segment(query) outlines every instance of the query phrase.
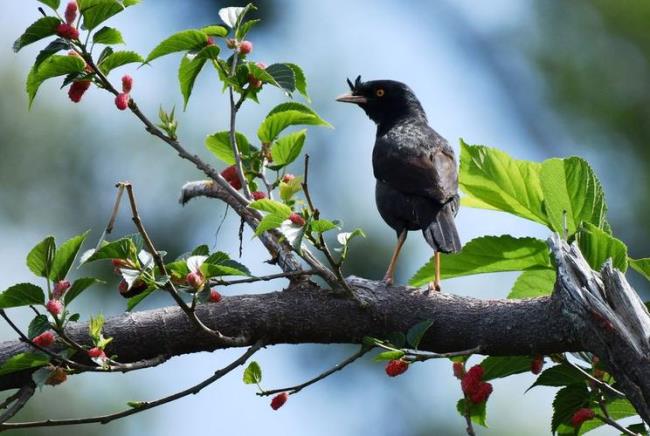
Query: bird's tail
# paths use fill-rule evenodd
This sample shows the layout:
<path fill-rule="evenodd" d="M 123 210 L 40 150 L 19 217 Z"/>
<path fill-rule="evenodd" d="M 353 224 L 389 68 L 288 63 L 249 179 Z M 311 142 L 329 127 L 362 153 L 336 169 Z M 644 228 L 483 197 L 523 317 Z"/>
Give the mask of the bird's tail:
<path fill-rule="evenodd" d="M 443 205 L 441 209 L 434 215 L 427 226 L 423 228 L 423 235 L 427 242 L 434 250 L 445 253 L 453 253 L 458 252 L 461 248 L 461 242 L 455 225 L 454 218 L 458 210 L 459 200 L 459 196 L 455 197 Z"/>

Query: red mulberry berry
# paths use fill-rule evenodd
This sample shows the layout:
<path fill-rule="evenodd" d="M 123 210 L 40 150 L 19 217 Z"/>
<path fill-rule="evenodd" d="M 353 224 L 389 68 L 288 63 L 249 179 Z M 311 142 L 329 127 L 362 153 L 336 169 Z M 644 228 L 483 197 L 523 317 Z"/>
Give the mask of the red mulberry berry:
<path fill-rule="evenodd" d="M 259 200 L 264 199 L 267 197 L 265 193 L 260 191 L 256 191 L 251 194 L 254 200 Z"/>
<path fill-rule="evenodd" d="M 540 373 L 542 370 L 544 363 L 543 356 L 539 355 L 537 355 L 531 363 L 531 372 L 536 375 Z"/>
<path fill-rule="evenodd" d="M 273 398 L 270 405 L 273 410 L 277 410 L 285 404 L 288 399 L 288 393 L 284 392 L 283 392 L 273 397 Z"/>
<path fill-rule="evenodd" d="M 55 339 L 53 332 L 49 330 L 33 338 L 32 341 L 37 345 L 43 347 L 48 347 L 54 343 Z"/>
<path fill-rule="evenodd" d="M 73 82 L 69 89 L 68 94 L 70 100 L 76 103 L 80 102 L 81 98 L 90 86 L 92 81 L 86 80 L 79 81 Z"/>
<path fill-rule="evenodd" d="M 295 179 L 295 177 L 293 174 L 289 173 L 288 173 L 283 176 L 282 180 L 284 183 L 288 183 Z"/>
<path fill-rule="evenodd" d="M 51 299 L 46 303 L 46 307 L 47 311 L 51 313 L 52 315 L 56 316 L 62 313 L 63 311 L 63 305 L 60 300 L 55 299 Z"/>
<path fill-rule="evenodd" d="M 245 40 L 240 43 L 239 47 L 239 51 L 240 53 L 245 55 L 250 53 L 253 49 L 253 44 L 249 41 Z"/>
<path fill-rule="evenodd" d="M 198 290 L 203 287 L 204 283 L 204 279 L 203 275 L 199 272 L 191 272 L 186 276 L 186 280 L 189 285 L 196 290 Z"/>
<path fill-rule="evenodd" d="M 58 300 L 59 299 L 60 299 L 71 286 L 70 282 L 66 280 L 63 280 L 56 282 L 53 289 L 53 298 Z"/>
<path fill-rule="evenodd" d="M 122 89 L 124 93 L 130 93 L 132 89 L 133 83 L 133 78 L 129 75 L 124 75 L 122 78 Z"/>
<path fill-rule="evenodd" d="M 210 293 L 209 300 L 216 303 L 221 301 L 222 297 L 222 296 L 216 289 L 212 289 Z"/>
<path fill-rule="evenodd" d="M 73 26 L 69 24 L 65 23 L 60 23 L 56 28 L 56 34 L 61 37 L 66 39 L 73 40 L 77 40 L 79 37 L 79 33 L 77 29 Z"/>
<path fill-rule="evenodd" d="M 74 1 L 72 1 L 68 3 L 64 14 L 67 24 L 72 25 L 76 18 L 78 9 L 77 3 Z"/>
<path fill-rule="evenodd" d="M 95 359 L 98 358 L 104 358 L 106 357 L 105 353 L 102 349 L 98 347 L 95 347 L 88 350 L 88 356 Z"/>
<path fill-rule="evenodd" d="M 238 175 L 237 168 L 233 165 L 228 167 L 221 172 L 222 177 L 235 189 L 237 190 L 241 189 L 242 185 Z"/>
<path fill-rule="evenodd" d="M 571 418 L 571 423 L 573 427 L 578 427 L 586 421 L 593 419 L 595 415 L 594 411 L 588 408 L 581 408 L 576 411 Z"/>
<path fill-rule="evenodd" d="M 391 377 L 395 377 L 402 374 L 407 371 L 409 365 L 406 361 L 400 360 L 392 360 L 387 363 L 385 370 L 386 374 Z"/>
<path fill-rule="evenodd" d="M 470 401 L 475 404 L 479 404 L 485 402 L 489 397 L 493 390 L 492 384 L 484 382 L 479 382 L 476 389 L 469 396 Z"/>
<path fill-rule="evenodd" d="M 461 362 L 454 362 L 453 365 L 453 373 L 456 378 L 461 379 L 462 379 L 465 373 L 464 364 Z"/>
<path fill-rule="evenodd" d="M 118 109 L 124 111 L 122 110 L 127 110 L 130 99 L 130 97 L 128 93 L 121 93 L 116 96 L 115 100 L 115 104 Z"/>
<path fill-rule="evenodd" d="M 294 212 L 289 217 L 289 219 L 294 225 L 298 226 L 302 226 L 301 227 L 305 225 L 305 221 L 303 217 L 299 214 Z"/>

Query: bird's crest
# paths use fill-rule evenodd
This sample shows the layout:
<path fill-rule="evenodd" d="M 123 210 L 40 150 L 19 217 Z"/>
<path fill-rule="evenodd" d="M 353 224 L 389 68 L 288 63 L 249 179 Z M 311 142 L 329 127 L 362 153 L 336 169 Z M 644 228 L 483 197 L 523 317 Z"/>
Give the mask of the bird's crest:
<path fill-rule="evenodd" d="M 358 89 L 361 85 L 362 81 L 361 82 L 361 77 L 359 74 L 355 80 L 354 85 L 352 82 L 348 77 L 347 82 L 349 86 L 351 91 L 353 92 Z"/>

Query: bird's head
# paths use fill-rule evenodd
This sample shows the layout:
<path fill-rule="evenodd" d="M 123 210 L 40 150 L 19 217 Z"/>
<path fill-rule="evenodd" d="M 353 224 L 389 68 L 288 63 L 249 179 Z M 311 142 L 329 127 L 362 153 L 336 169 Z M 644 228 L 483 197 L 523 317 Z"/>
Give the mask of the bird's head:
<path fill-rule="evenodd" d="M 416 117 L 426 119 L 425 113 L 419 101 L 411 89 L 403 83 L 391 80 L 376 80 L 363 82 L 359 75 L 354 83 L 347 78 L 347 82 L 350 88 L 350 93 L 337 97 L 336 101 L 358 104 L 376 124 L 392 123 L 405 117 Z"/>

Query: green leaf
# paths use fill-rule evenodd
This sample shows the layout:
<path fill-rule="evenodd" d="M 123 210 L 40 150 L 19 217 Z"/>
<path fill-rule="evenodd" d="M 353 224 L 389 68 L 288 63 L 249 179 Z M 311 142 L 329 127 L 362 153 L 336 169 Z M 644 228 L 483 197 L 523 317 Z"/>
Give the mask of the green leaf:
<path fill-rule="evenodd" d="M 91 317 L 89 324 L 89 335 L 96 343 L 100 338 L 105 320 L 104 315 L 100 314 L 95 317 Z"/>
<path fill-rule="evenodd" d="M 642 275 L 648 280 L 650 280 L 650 258 L 645 258 L 641 259 L 628 259 L 630 266 L 636 271 Z"/>
<path fill-rule="evenodd" d="M 135 259 L 137 252 L 137 248 L 133 240 L 129 238 L 121 238 L 121 239 L 108 243 L 104 244 L 82 263 L 86 263 L 106 259 Z"/>
<path fill-rule="evenodd" d="M 433 325 L 433 321 L 429 320 L 425 320 L 416 324 L 409 329 L 406 336 L 408 342 L 413 348 L 417 349 L 424 335 L 429 328 Z"/>
<path fill-rule="evenodd" d="M 279 87 L 290 93 L 296 89 L 296 81 L 294 71 L 292 68 L 285 64 L 280 63 L 276 63 L 268 66 L 265 70 L 269 75 L 271 75 Z"/>
<path fill-rule="evenodd" d="M 20 283 L 12 286 L 0 294 L 0 308 L 5 309 L 3 308 L 17 307 L 31 305 L 42 305 L 45 301 L 44 291 L 39 287 L 30 283 Z"/>
<path fill-rule="evenodd" d="M 85 277 L 87 278 L 80 278 L 74 281 L 70 289 L 65 293 L 64 300 L 66 306 L 70 303 L 85 290 L 89 287 L 95 284 L 100 284 L 104 283 L 104 282 L 95 278 Z"/>
<path fill-rule="evenodd" d="M 394 348 L 402 348 L 406 346 L 406 336 L 401 332 L 394 332 L 390 334 L 389 334 L 387 338 L 386 338 L 389 342 Z M 376 344 L 372 344 L 373 347 Z"/>
<path fill-rule="evenodd" d="M 543 209 L 543 194 L 540 179 L 541 164 L 527 161 L 513 159 L 504 152 L 496 149 L 483 146 L 471 146 L 461 140 L 461 148 L 459 185 L 463 192 L 494 209 L 510 213 L 546 225 L 547 219 Z"/>
<path fill-rule="evenodd" d="M 48 272 L 52 269 L 52 265 L 56 251 L 56 247 L 54 237 L 48 236 L 41 241 L 35 246 L 32 249 L 28 254 L 26 259 L 26 263 L 29 269 L 36 275 L 40 277 L 48 277 Z"/>
<path fill-rule="evenodd" d="M 119 44 L 125 44 L 124 40 L 120 31 L 114 28 L 108 27 L 104 27 L 97 31 L 93 36 L 93 42 L 96 44 L 112 45 Z"/>
<path fill-rule="evenodd" d="M 207 45 L 208 41 L 208 36 L 202 31 L 194 29 L 181 31 L 176 33 L 164 40 L 157 46 L 155 47 L 147 57 L 145 61 L 147 63 L 159 57 L 181 51 L 199 50 Z"/>
<path fill-rule="evenodd" d="M 262 371 L 260 365 L 256 361 L 252 361 L 247 367 L 244 372 L 243 377 L 243 382 L 246 384 L 257 384 L 261 383 L 262 379 Z"/>
<path fill-rule="evenodd" d="M 328 220 L 322 219 L 318 219 L 320 220 L 315 220 L 310 223 L 310 227 L 313 232 L 323 233 L 333 229 L 337 229 L 337 225 L 333 222 Z"/>
<path fill-rule="evenodd" d="M 580 384 L 585 382 L 585 377 L 579 370 L 572 366 L 564 364 L 556 365 L 545 370 L 541 373 L 533 384 L 528 389 L 538 386 L 567 386 L 575 384 Z"/>
<path fill-rule="evenodd" d="M 404 352 L 402 351 L 397 350 L 395 351 L 385 351 L 378 354 L 374 357 L 374 361 L 386 361 L 395 360 L 399 359 L 404 356 Z"/>
<path fill-rule="evenodd" d="M 250 272 L 246 266 L 233 260 L 224 252 L 215 252 L 206 259 L 203 264 L 207 269 L 207 272 L 214 273 L 212 276 L 234 275 L 245 276 L 250 276 Z"/>
<path fill-rule="evenodd" d="M 152 294 L 152 293 L 158 289 L 154 286 L 150 286 L 144 291 L 136 296 L 132 297 L 127 300 L 127 311 L 131 311 L 146 298 Z"/>
<path fill-rule="evenodd" d="M 279 169 L 291 163 L 300 155 L 306 138 L 306 128 L 297 132 L 296 131 L 276 140 L 271 149 L 272 156 L 273 160 L 272 165 L 273 169 Z"/>
<path fill-rule="evenodd" d="M 578 244 L 581 251 L 587 261 L 592 268 L 596 270 L 600 270 L 604 262 L 612 257 L 613 266 L 624 272 L 627 270 L 627 246 L 621 241 L 615 238 L 603 230 L 589 223 L 584 223 L 577 235 Z"/>
<path fill-rule="evenodd" d="M 178 78 L 181 90 L 184 100 L 184 109 L 186 109 L 196 79 L 207 60 L 206 58 L 192 54 L 186 54 L 181 60 L 178 73 Z"/>
<path fill-rule="evenodd" d="M 76 257 L 78 252 L 86 237 L 89 232 L 88 230 L 82 234 L 76 236 L 65 242 L 57 249 L 49 276 L 51 280 L 56 281 L 63 280 L 68 273 Z"/>
<path fill-rule="evenodd" d="M 501 236 L 487 236 L 476 238 L 466 244 L 459 253 L 451 254 L 443 254 L 441 258 L 441 272 L 442 278 L 449 278 L 467 275 L 508 271 L 522 271 L 534 269 L 546 269 L 551 268 L 548 247 L 544 241 L 533 238 L 517 238 L 507 235 Z M 433 258 L 422 267 L 411 279 L 409 283 L 413 286 L 420 286 L 434 280 L 434 263 Z"/>
<path fill-rule="evenodd" d="M 309 103 L 310 99 L 307 91 L 307 83 L 305 75 L 302 69 L 298 65 L 291 63 L 285 63 L 285 65 L 292 69 L 294 74 L 295 80 L 295 86 L 299 93 L 304 96 Z"/>
<path fill-rule="evenodd" d="M 270 143 L 275 140 L 280 133 L 289 126 L 296 125 L 318 125 L 331 127 L 331 125 L 322 119 L 312 110 L 306 106 L 295 102 L 290 102 L 278 105 L 269 113 L 258 129 L 258 136 L 262 143 Z"/>
<path fill-rule="evenodd" d="M 215 25 L 212 25 L 201 28 L 200 31 L 209 36 L 224 37 L 228 34 L 228 30 L 225 28 L 221 26 Z"/>
<path fill-rule="evenodd" d="M 204 244 L 197 246 L 193 251 L 192 249 L 191 255 L 194 256 L 200 255 L 201 256 L 208 256 L 209 254 L 209 247 L 205 244 Z"/>
<path fill-rule="evenodd" d="M 40 2 L 46 5 L 55 10 L 58 9 L 58 8 L 60 4 L 60 0 L 37 0 Z"/>
<path fill-rule="evenodd" d="M 117 0 L 79 0 L 78 3 L 79 9 L 83 17 L 83 27 L 86 29 L 91 30 L 97 27 L 97 26 L 111 17 L 123 11 L 125 8 L 133 5 L 139 3 L 139 0 L 125 0 L 121 1 Z"/>
<path fill-rule="evenodd" d="M 241 23 L 241 24 L 237 30 L 236 37 L 239 40 L 243 40 L 253 26 L 261 21 L 262 20 L 256 19 L 252 20 L 251 20 Z"/>
<path fill-rule="evenodd" d="M 550 159 L 543 162 L 540 173 L 541 185 L 544 197 L 544 204 L 549 226 L 555 232 L 563 235 L 565 210 L 568 235 L 573 235 L 583 221 L 590 223 L 601 229 L 605 227 L 606 219 L 606 207 L 603 189 L 598 179 L 589 165 L 585 160 L 577 157 L 572 157 L 564 159 Z"/>
<path fill-rule="evenodd" d="M 293 195 L 302 190 L 302 181 L 303 181 L 302 177 L 296 177 L 288 182 L 281 181 L 279 185 L 280 196 L 283 201 L 287 202 L 291 199 Z"/>
<path fill-rule="evenodd" d="M 633 424 L 626 427 L 631 432 L 641 436 L 647 436 L 648 434 L 647 428 L 645 424 L 643 423 L 636 423 L 638 424 Z"/>
<path fill-rule="evenodd" d="M 468 407 L 469 407 L 470 417 L 472 422 L 487 428 L 486 417 L 486 402 L 475 404 L 471 402 L 466 402 L 466 399 L 460 399 L 457 404 L 457 410 L 461 416 L 465 416 Z"/>
<path fill-rule="evenodd" d="M 33 68 L 36 69 L 40 64 L 51 56 L 62 50 L 69 50 L 71 47 L 70 43 L 66 40 L 61 38 L 58 38 L 49 44 L 44 49 L 40 51 L 36 58 Z"/>
<path fill-rule="evenodd" d="M 261 199 L 250 203 L 249 206 L 254 209 L 270 213 L 287 219 L 292 212 L 290 207 L 282 203 L 273 200 L 267 199 Z"/>
<path fill-rule="evenodd" d="M 38 367 L 46 365 L 50 361 L 50 357 L 42 353 L 25 352 L 13 356 L 6 360 L 0 367 L 0 376 L 20 371 Z"/>
<path fill-rule="evenodd" d="M 480 363 L 484 370 L 483 380 L 487 381 L 512 375 L 530 371 L 533 358 L 529 356 L 489 356 Z"/>
<path fill-rule="evenodd" d="M 108 55 L 100 62 L 99 67 L 102 72 L 107 75 L 114 69 L 132 63 L 139 63 L 143 62 L 142 56 L 135 52 L 131 51 L 117 51 Z"/>
<path fill-rule="evenodd" d="M 205 147 L 218 158 L 229 165 L 234 165 L 236 161 L 230 141 L 229 131 L 221 131 L 206 137 L 205 142 Z M 249 154 L 251 147 L 249 142 L 245 135 L 239 132 L 236 132 L 236 141 L 239 151 L 244 155 Z"/>
<path fill-rule="evenodd" d="M 39 19 L 28 27 L 22 35 L 14 42 L 13 47 L 14 52 L 17 52 L 26 46 L 49 36 L 56 34 L 56 27 L 62 22 L 56 17 L 48 16 Z"/>
<path fill-rule="evenodd" d="M 279 228 L 282 224 L 287 218 L 279 215 L 273 214 L 269 214 L 264 216 L 257 227 L 255 231 L 255 235 L 258 236 L 265 231 L 277 228 Z"/>
<path fill-rule="evenodd" d="M 552 432 L 555 432 L 558 427 L 562 424 L 569 424 L 571 418 L 577 409 L 588 405 L 589 399 L 589 393 L 584 385 L 572 385 L 563 388 L 557 393 L 553 402 Z"/>
<path fill-rule="evenodd" d="M 610 418 L 615 421 L 632 416 L 636 416 L 637 412 L 629 401 L 624 398 L 619 398 L 607 403 L 606 407 Z M 598 419 L 593 419 L 583 423 L 579 430 L 578 435 L 581 435 L 601 426 L 606 424 Z M 594 412 L 599 414 L 603 411 L 598 407 L 593 407 Z"/>
<path fill-rule="evenodd" d="M 512 299 L 533 298 L 543 296 L 551 295 L 553 291 L 556 278 L 556 274 L 554 270 L 550 269 L 544 269 L 540 270 L 530 270 L 522 272 L 515 282 L 507 298 Z"/>
<path fill-rule="evenodd" d="M 85 62 L 77 56 L 52 55 L 46 59 L 37 67 L 33 67 L 28 75 L 26 83 L 26 90 L 28 94 L 29 102 L 30 107 L 42 83 L 46 80 L 54 77 L 63 76 L 74 73 L 79 73 L 83 71 L 85 67 Z"/>
<path fill-rule="evenodd" d="M 32 339 L 48 330 L 50 330 L 51 326 L 46 315 L 40 314 L 35 317 L 30 323 L 28 327 L 28 332 L 27 334 L 30 339 Z"/>

